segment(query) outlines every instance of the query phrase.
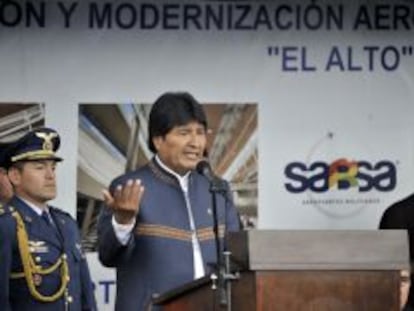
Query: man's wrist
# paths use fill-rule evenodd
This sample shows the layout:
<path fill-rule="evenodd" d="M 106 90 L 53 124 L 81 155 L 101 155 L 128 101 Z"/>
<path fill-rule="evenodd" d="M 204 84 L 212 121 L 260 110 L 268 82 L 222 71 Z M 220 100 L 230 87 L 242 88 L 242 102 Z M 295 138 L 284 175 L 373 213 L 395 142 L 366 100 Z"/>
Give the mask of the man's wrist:
<path fill-rule="evenodd" d="M 115 220 L 118 224 L 125 225 L 129 225 L 133 223 L 135 217 L 120 215 L 116 213 L 114 215 Z"/>
<path fill-rule="evenodd" d="M 133 222 L 130 224 L 119 224 L 115 218 L 115 215 L 113 215 L 112 220 L 112 225 L 116 236 L 119 242 L 123 245 L 127 245 L 130 239 L 132 231 L 135 225 L 135 218 L 133 218 Z"/>

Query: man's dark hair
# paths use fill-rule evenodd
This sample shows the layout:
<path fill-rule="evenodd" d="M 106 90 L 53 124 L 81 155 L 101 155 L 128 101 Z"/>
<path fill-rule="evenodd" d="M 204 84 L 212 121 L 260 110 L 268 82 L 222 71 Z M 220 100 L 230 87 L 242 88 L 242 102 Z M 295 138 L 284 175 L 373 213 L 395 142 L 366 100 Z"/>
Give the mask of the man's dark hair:
<path fill-rule="evenodd" d="M 177 126 L 185 125 L 193 121 L 197 122 L 203 125 L 206 130 L 207 128 L 207 119 L 201 104 L 190 94 L 185 92 L 179 92 L 175 93 L 171 92 L 166 92 L 157 99 L 152 107 L 149 118 L 148 129 L 149 136 L 148 141 L 148 146 L 151 151 L 155 153 L 156 151 L 155 147 L 152 141 L 154 137 L 164 137 L 172 129 Z"/>

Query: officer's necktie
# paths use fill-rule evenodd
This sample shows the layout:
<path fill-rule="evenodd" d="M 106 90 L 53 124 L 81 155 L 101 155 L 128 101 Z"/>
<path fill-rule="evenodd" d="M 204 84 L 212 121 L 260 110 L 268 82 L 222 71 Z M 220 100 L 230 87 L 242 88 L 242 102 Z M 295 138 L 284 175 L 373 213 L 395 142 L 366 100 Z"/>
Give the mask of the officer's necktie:
<path fill-rule="evenodd" d="M 58 228 L 53 220 L 53 219 L 50 213 L 46 211 L 43 211 L 41 215 L 42 220 L 46 223 L 49 228 L 52 229 L 53 233 L 57 235 L 60 240 L 62 241 L 62 237 Z"/>
<path fill-rule="evenodd" d="M 45 223 L 52 227 L 54 227 L 54 224 L 53 224 L 49 214 L 47 211 L 43 211 L 41 215 L 41 217 Z"/>

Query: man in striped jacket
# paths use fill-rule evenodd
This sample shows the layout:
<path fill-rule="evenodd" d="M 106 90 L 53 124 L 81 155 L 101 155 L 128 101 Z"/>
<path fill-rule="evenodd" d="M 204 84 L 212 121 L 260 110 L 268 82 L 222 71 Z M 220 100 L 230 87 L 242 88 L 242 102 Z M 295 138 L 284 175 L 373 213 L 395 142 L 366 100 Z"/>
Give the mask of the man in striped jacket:
<path fill-rule="evenodd" d="M 117 280 L 116 311 L 135 311 L 146 310 L 153 294 L 159 294 L 190 281 L 211 273 L 211 265 L 217 262 L 211 195 L 209 191 L 210 184 L 206 178 L 195 171 L 196 164 L 206 155 L 206 144 L 207 122 L 202 106 L 188 93 L 166 93 L 157 99 L 151 110 L 149 121 L 149 149 L 155 153 L 154 158 L 146 165 L 135 171 L 122 175 L 113 181 L 109 190 L 104 192 L 106 206 L 101 214 L 98 226 L 98 243 L 100 260 L 104 265 L 117 268 Z M 217 208 L 219 235 L 222 241 L 226 231 L 236 231 L 240 229 L 239 219 L 228 192 L 217 196 Z"/>

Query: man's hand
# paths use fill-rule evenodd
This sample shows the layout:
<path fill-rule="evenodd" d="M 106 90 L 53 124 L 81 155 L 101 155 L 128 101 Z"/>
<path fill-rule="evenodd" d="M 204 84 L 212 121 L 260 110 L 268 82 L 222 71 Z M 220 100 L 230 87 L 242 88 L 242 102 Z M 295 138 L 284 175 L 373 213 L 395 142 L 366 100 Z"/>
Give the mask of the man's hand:
<path fill-rule="evenodd" d="M 103 190 L 104 200 L 107 206 L 111 208 L 114 214 L 116 222 L 120 224 L 131 224 L 138 213 L 141 200 L 144 192 L 144 188 L 141 184 L 141 181 L 138 179 L 134 180 L 130 179 L 124 186 L 118 185 L 114 191 L 113 197 L 107 189 Z"/>

